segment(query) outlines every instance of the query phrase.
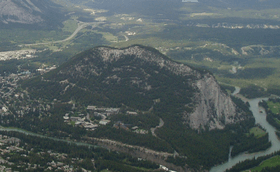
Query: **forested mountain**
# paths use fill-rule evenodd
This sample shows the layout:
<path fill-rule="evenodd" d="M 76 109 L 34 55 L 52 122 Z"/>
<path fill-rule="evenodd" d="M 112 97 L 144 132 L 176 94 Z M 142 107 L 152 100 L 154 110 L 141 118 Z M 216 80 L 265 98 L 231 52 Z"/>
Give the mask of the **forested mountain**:
<path fill-rule="evenodd" d="M 47 25 L 54 25 L 59 23 L 65 19 L 64 14 L 63 16 L 60 8 L 59 10 L 59 5 L 56 4 L 50 0 L 19 0 L 21 1 L 15 0 L 1 0 L 0 3 L 0 26 L 5 26 L 13 24 L 18 24 L 17 26 L 25 24 L 31 25 L 29 24 L 37 24 L 46 26 Z"/>
<path fill-rule="evenodd" d="M 2 117 L 1 126 L 13 126 L 35 132 L 63 138 L 82 139 L 86 141 L 94 141 L 101 145 L 117 151 L 125 152 L 137 157 L 147 158 L 152 161 L 160 164 L 164 164 L 177 171 L 187 171 L 191 169 L 207 169 L 228 159 L 228 147 L 234 144 L 234 155 L 246 150 L 251 151 L 259 150 L 266 145 L 268 137 L 256 138 L 252 135 L 246 135 L 254 125 L 254 119 L 247 106 L 240 100 L 232 99 L 219 85 L 212 74 L 205 70 L 196 69 L 172 60 L 152 48 L 139 45 L 132 46 L 120 49 L 102 46 L 93 48 L 78 54 L 64 64 L 52 71 L 28 80 L 23 80 L 12 99 L 6 101 L 14 115 Z M 88 125 L 96 128 L 92 130 L 87 129 Z M 117 114 L 113 112 L 117 108 Z M 103 115 L 100 111 L 105 111 Z M 148 151 L 138 151 L 143 149 Z M 16 96 L 20 96 L 19 100 Z M 91 109 L 95 109 L 94 113 Z"/>
<path fill-rule="evenodd" d="M 147 111 L 151 108 L 170 113 L 180 113 L 182 121 L 194 129 L 205 128 L 213 129 L 218 128 L 222 129 L 227 124 L 235 123 L 247 118 L 243 113 L 238 111 L 236 106 L 229 97 L 221 89 L 212 75 L 204 71 L 195 70 L 185 65 L 174 62 L 153 49 L 137 46 L 133 46 L 125 49 L 116 49 L 104 47 L 95 48 L 78 55 L 67 63 L 56 70 L 41 77 L 29 81 L 24 85 L 33 96 L 40 97 L 46 97 L 51 100 L 54 99 L 60 99 L 65 102 L 73 99 L 86 104 L 94 104 L 94 105 L 119 107 L 125 105 L 130 107 L 136 110 Z M 155 104 L 155 100 L 160 102 Z"/>
<path fill-rule="evenodd" d="M 234 91 L 234 86 L 242 87 L 240 94 L 258 96 L 264 90 L 275 93 L 278 88 L 278 67 L 279 47 L 278 42 L 280 24 L 278 12 L 279 4 L 277 0 L 201 0 L 197 3 L 176 0 L 0 0 L 0 44 L 2 61 L 0 65 L 0 126 L 20 128 L 40 135 L 68 140 L 74 140 L 101 146 L 113 151 L 121 152 L 159 164 L 176 171 L 207 171 L 212 167 L 228 160 L 230 147 L 232 157 L 244 151 L 253 152 L 264 150 L 271 146 L 267 134 L 257 138 L 251 130 L 258 127 L 249 108 L 249 104 L 230 96 L 230 91 Z M 109 160 L 100 168 L 116 172 L 115 166 L 126 167 L 130 162 L 123 158 L 111 166 Z M 223 88 L 217 83 L 216 78 L 223 84 Z M 19 49 L 25 53 L 18 57 Z"/>

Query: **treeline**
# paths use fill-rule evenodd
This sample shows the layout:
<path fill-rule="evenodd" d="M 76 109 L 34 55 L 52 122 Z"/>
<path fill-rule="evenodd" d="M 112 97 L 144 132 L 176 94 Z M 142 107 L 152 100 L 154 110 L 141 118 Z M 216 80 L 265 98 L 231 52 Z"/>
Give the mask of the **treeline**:
<path fill-rule="evenodd" d="M 279 155 L 280 155 L 280 151 L 264 156 L 260 156 L 262 157 L 255 158 L 248 160 L 246 160 L 242 162 L 240 162 L 234 166 L 230 169 L 225 171 L 228 172 L 238 172 L 246 170 L 257 166 L 261 164 L 260 163 L 274 156 Z M 272 169 L 274 168 L 273 166 Z M 277 168 L 279 168 L 278 166 Z"/>
<path fill-rule="evenodd" d="M 261 170 L 261 172 L 279 172 L 280 170 L 280 166 L 279 165 L 275 167 L 266 167 Z"/>
<path fill-rule="evenodd" d="M 168 51 L 167 55 L 173 59 L 178 60 L 187 60 L 195 59 L 196 61 L 200 61 L 204 60 L 205 56 L 209 57 L 212 59 L 222 61 L 229 61 L 234 58 L 236 58 L 232 55 L 227 55 L 223 54 L 220 52 L 209 49 L 201 48 L 196 48 L 198 49 L 188 50 L 189 51 L 183 50 L 172 50 Z"/>
<path fill-rule="evenodd" d="M 96 164 L 97 169 L 101 171 L 104 170 L 109 169 L 113 171 L 122 172 L 144 172 L 148 171 L 137 167 L 127 165 L 121 162 L 119 162 L 108 160 L 99 160 L 101 161 L 97 161 Z M 153 165 L 152 167 L 154 167 Z"/>
<path fill-rule="evenodd" d="M 240 90 L 240 94 L 241 94 L 250 99 L 251 98 L 264 97 L 269 96 L 269 92 L 268 94 L 263 88 L 253 85 L 251 85 L 245 88 L 243 88 Z"/>
<path fill-rule="evenodd" d="M 256 138 L 253 134 L 247 137 L 242 137 L 242 141 L 241 143 L 239 139 L 235 141 L 237 142 L 236 143 L 232 150 L 232 156 L 235 156 L 242 152 L 248 151 L 248 153 L 257 152 L 265 150 L 270 147 L 271 147 L 271 143 L 268 138 L 268 134 L 260 138 Z"/>
<path fill-rule="evenodd" d="M 202 130 L 198 131 L 192 130 L 182 123 L 177 122 L 182 120 L 182 116 L 177 109 L 173 109 L 173 113 L 168 113 L 161 110 L 165 108 L 159 108 L 158 106 L 154 106 L 154 109 L 157 115 L 161 117 L 165 122 L 164 126 L 156 131 L 157 136 L 171 144 L 174 149 L 181 155 L 188 157 L 187 159 L 181 158 L 169 158 L 168 161 L 177 165 L 182 166 L 186 164 L 192 168 L 200 169 L 202 165 L 204 169 L 209 169 L 215 165 L 223 162 L 228 159 L 228 153 L 230 145 L 235 147 L 235 154 L 250 150 L 251 151 L 258 151 L 265 148 L 269 147 L 270 143 L 268 141 L 266 136 L 258 140 L 255 137 L 246 135 L 245 133 L 249 133 L 249 129 L 255 125 L 255 120 L 253 117 L 252 113 L 249 109 L 249 103 L 245 103 L 241 100 L 233 97 L 233 101 L 237 104 L 239 112 L 245 112 L 248 117 L 247 120 L 241 122 L 237 124 L 227 125 L 224 130 L 218 130 L 206 131 Z M 257 142 L 253 145 L 247 145 L 247 142 L 252 143 Z"/>
<path fill-rule="evenodd" d="M 144 114 L 132 115 L 120 114 L 111 116 L 110 119 L 115 122 L 121 121 L 122 122 L 126 125 L 132 127 L 137 126 L 142 129 L 150 130 L 150 128 L 152 128 L 156 127 L 159 123 L 159 117 L 151 113 L 146 113 Z"/>
<path fill-rule="evenodd" d="M 260 103 L 259 101 L 259 106 L 261 106 L 265 109 L 267 116 L 266 114 L 266 118 L 267 122 L 278 130 L 280 130 L 280 124 L 277 122 L 280 120 L 280 116 L 276 114 L 273 113 L 270 109 L 266 101 L 261 101 Z M 274 102 L 272 103 L 280 102 L 280 99 L 271 99 L 271 98 L 268 100 Z"/>
<path fill-rule="evenodd" d="M 187 78 L 173 73 L 165 68 L 161 68 L 155 64 L 149 64 L 144 60 L 130 56 L 126 56 L 112 64 L 106 64 L 99 58 L 100 54 L 93 50 L 89 50 L 76 56 L 71 60 L 57 69 L 47 74 L 43 75 L 43 79 L 54 81 L 52 82 L 42 81 L 42 77 L 38 77 L 21 83 L 24 89 L 28 88 L 29 91 L 33 98 L 44 98 L 52 101 L 55 98 L 67 102 L 72 99 L 83 104 L 90 104 L 101 105 L 111 107 L 121 107 L 123 104 L 132 108 L 147 111 L 154 105 L 153 99 L 161 99 L 160 103 L 161 107 L 168 111 L 172 111 L 173 107 L 177 108 L 182 107 L 186 104 L 190 103 L 195 91 L 190 84 L 190 80 L 195 80 L 194 75 Z M 64 91 L 67 84 L 59 84 L 59 81 L 68 79 L 66 80 L 77 85 L 69 87 L 65 93 Z M 117 75 L 120 81 L 113 79 L 108 79 L 108 76 L 112 76 Z M 112 70 L 115 68 L 121 68 L 123 72 L 116 72 Z M 82 71 L 76 71 L 76 66 L 83 66 Z M 139 82 L 138 84 L 132 84 L 136 77 L 138 78 Z M 103 74 L 96 76 L 93 71 L 94 70 Z M 144 80 L 152 89 L 147 90 Z M 128 72 L 125 66 L 129 66 L 130 73 Z M 94 67 L 88 65 L 94 63 Z M 158 51 L 153 49 L 152 49 L 148 51 Z M 87 57 L 88 61 L 85 60 Z"/>
<path fill-rule="evenodd" d="M 235 87 L 227 85 L 221 85 L 220 83 L 221 89 L 223 89 L 226 93 L 226 90 L 229 90 L 232 94 L 235 90 Z"/>
<path fill-rule="evenodd" d="M 248 118 L 253 118 L 251 119 L 255 121 L 255 119 L 253 117 L 252 111 L 248 108 L 250 108 L 250 104 L 248 102 L 244 103 L 241 99 L 233 96 L 231 96 L 232 101 L 237 105 L 239 112 L 243 111 L 244 112 L 247 114 Z"/>
<path fill-rule="evenodd" d="M 174 151 L 170 144 L 167 142 L 158 138 L 154 137 L 150 132 L 147 134 L 137 134 L 130 131 L 127 131 L 123 129 L 117 129 L 112 127 L 112 125 L 108 126 L 101 126 L 95 131 L 91 133 L 88 133 L 89 138 L 90 137 L 107 138 L 125 143 L 132 145 L 142 146 L 148 148 L 158 151 L 168 152 L 173 153 Z"/>
<path fill-rule="evenodd" d="M 36 109 L 36 112 L 31 112 L 27 114 L 25 114 L 23 118 L 15 119 L 12 115 L 6 116 L 0 116 L 1 121 L 1 125 L 8 127 L 12 127 L 11 126 L 24 129 L 28 131 L 45 135 L 59 138 L 63 138 L 70 137 L 71 139 L 75 139 L 80 140 L 80 138 L 86 134 L 87 134 L 87 131 L 83 128 L 77 127 L 73 127 L 64 122 L 62 117 L 72 107 L 68 104 L 58 103 L 56 103 L 49 113 L 53 115 L 40 116 L 40 114 L 44 114 Z M 9 121 L 9 123 L 4 123 L 4 121 Z"/>
<path fill-rule="evenodd" d="M 202 165 L 204 169 L 209 169 L 215 165 L 224 162 L 228 159 L 228 155 L 229 147 L 233 145 L 236 147 L 236 152 L 244 150 L 249 147 L 242 148 L 246 146 L 245 142 L 254 142 L 256 139 L 252 137 L 247 138 L 249 137 L 243 133 L 248 133 L 250 128 L 254 126 L 254 119 L 252 118 L 234 125 L 229 125 L 223 130 L 217 130 L 207 131 L 201 130 L 198 134 L 198 131 L 193 130 L 189 128 L 185 125 L 181 123 L 176 122 L 180 116 L 178 115 L 169 115 L 169 117 L 161 114 L 164 121 L 165 121 L 165 125 L 161 128 L 156 131 L 157 136 L 171 144 L 174 149 L 181 155 L 187 157 L 187 159 L 181 158 L 169 158 L 168 161 L 177 165 L 182 166 L 187 165 L 192 168 L 200 169 Z"/>
<path fill-rule="evenodd" d="M 0 134 L 7 135 L 11 137 L 15 137 L 21 140 L 20 146 L 24 146 L 26 150 L 33 150 L 33 158 L 32 162 L 39 164 L 45 165 L 52 158 L 48 157 L 41 158 L 36 154 L 42 151 L 46 152 L 50 150 L 55 152 L 67 154 L 67 158 L 75 158 L 84 159 L 78 164 L 73 164 L 76 166 L 80 166 L 88 170 L 97 171 L 101 171 L 104 169 L 108 169 L 114 171 L 126 172 L 129 171 L 137 171 L 141 172 L 144 171 L 148 171 L 159 168 L 159 165 L 145 160 L 139 160 L 128 155 L 123 153 L 115 152 L 104 149 L 99 147 L 89 146 L 76 145 L 75 143 L 69 143 L 50 139 L 27 135 L 20 133 L 14 132 L 0 131 Z M 94 167 L 90 159 L 94 159 L 96 164 Z M 22 156 L 16 156 L 14 157 L 23 157 L 22 161 L 28 161 Z M 21 159 L 15 159 L 15 161 L 19 161 Z M 37 157 L 37 160 L 33 159 Z M 27 160 L 30 162 L 30 159 Z M 71 162 L 71 160 L 68 161 Z"/>
<path fill-rule="evenodd" d="M 251 45 L 258 45 L 258 44 L 271 46 L 275 45 L 279 45 L 278 40 L 280 39 L 280 35 L 278 30 L 268 29 L 233 29 L 217 28 L 195 27 L 191 27 L 179 25 L 170 25 L 165 27 L 164 31 L 158 33 L 153 35 L 153 37 L 159 37 L 163 39 L 178 40 L 176 41 L 183 40 L 205 40 L 223 43 L 233 48 L 238 49 L 244 46 Z M 149 36 L 151 35 L 147 35 L 147 37 Z"/>
<path fill-rule="evenodd" d="M 42 149 L 47 150 L 51 150 L 56 151 L 60 153 L 65 153 L 72 158 L 94 158 L 94 154 L 93 153 L 95 150 L 94 146 L 79 146 L 73 143 L 73 144 L 61 141 L 51 140 L 53 139 L 39 137 L 28 135 L 22 133 L 7 131 L 0 131 L 1 135 L 7 135 L 7 136 L 19 138 L 21 141 L 21 146 L 23 146 L 25 142 L 26 144 L 27 142 L 28 146 L 34 149 L 37 154 L 36 150 L 38 151 Z"/>
<path fill-rule="evenodd" d="M 266 118 L 267 122 L 278 130 L 280 130 L 280 124 L 276 121 L 277 120 L 275 119 L 280 120 L 279 117 L 280 119 L 279 115 L 274 114 L 270 111 L 268 111 L 267 114 Z"/>
<path fill-rule="evenodd" d="M 275 68 L 263 67 L 259 68 L 247 68 L 243 70 L 239 71 L 235 74 L 230 74 L 230 73 L 223 76 L 230 78 L 243 79 L 262 79 L 266 78 L 271 75 L 275 73 Z M 256 85 L 252 85 L 250 86 L 251 90 L 253 87 L 256 91 L 256 87 L 257 88 L 261 90 L 264 91 L 263 88 L 255 86 Z"/>

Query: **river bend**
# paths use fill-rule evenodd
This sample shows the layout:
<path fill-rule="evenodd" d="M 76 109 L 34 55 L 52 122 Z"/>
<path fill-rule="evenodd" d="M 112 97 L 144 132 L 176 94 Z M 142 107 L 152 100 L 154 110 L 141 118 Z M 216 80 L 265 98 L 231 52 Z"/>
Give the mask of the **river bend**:
<path fill-rule="evenodd" d="M 238 163 L 247 159 L 251 159 L 270 154 L 276 151 L 280 150 L 280 142 L 277 137 L 275 133 L 276 129 L 269 124 L 266 120 L 266 114 L 262 107 L 258 107 L 258 103 L 263 100 L 268 100 L 268 98 L 255 98 L 257 99 L 253 99 L 249 100 L 250 108 L 250 109 L 253 113 L 253 115 L 255 118 L 256 123 L 260 124 L 263 128 L 265 128 L 267 132 L 269 135 L 269 141 L 271 141 L 272 146 L 268 149 L 265 151 L 250 154 L 244 153 L 242 153 L 232 158 L 230 157 L 228 161 L 225 163 L 211 168 L 210 172 L 223 172 L 230 168 Z M 260 109 L 262 112 L 264 113 L 260 113 Z"/>

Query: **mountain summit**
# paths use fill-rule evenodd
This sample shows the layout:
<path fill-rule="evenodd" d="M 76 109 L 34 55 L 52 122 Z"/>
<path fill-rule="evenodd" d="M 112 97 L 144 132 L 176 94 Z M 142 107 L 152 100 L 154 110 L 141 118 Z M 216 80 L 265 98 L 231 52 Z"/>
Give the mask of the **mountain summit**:
<path fill-rule="evenodd" d="M 78 55 L 67 63 L 53 71 L 24 85 L 35 96 L 43 96 L 50 95 L 48 99 L 59 99 L 66 102 L 74 99 L 75 101 L 102 106 L 106 106 L 117 107 L 124 106 L 143 111 L 153 110 L 160 113 L 161 112 L 173 114 L 179 114 L 183 123 L 194 129 L 223 129 L 225 125 L 235 123 L 246 119 L 246 115 L 239 111 L 231 99 L 220 87 L 213 76 L 209 72 L 196 70 L 186 65 L 171 60 L 152 48 L 135 45 L 127 48 L 121 49 L 106 47 L 97 47 L 84 52 Z"/>

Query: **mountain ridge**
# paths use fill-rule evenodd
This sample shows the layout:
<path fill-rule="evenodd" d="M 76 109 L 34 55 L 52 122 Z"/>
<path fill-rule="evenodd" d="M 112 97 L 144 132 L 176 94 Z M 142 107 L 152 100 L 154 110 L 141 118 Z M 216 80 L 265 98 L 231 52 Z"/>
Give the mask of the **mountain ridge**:
<path fill-rule="evenodd" d="M 12 24 L 17 24 L 17 26 L 22 25 L 39 25 L 44 26 L 48 25 L 61 24 L 61 23 L 65 18 L 65 17 L 60 10 L 57 9 L 61 6 L 49 0 L 44 1 L 36 0 L 23 0 L 19 1 L 13 0 L 1 0 L 0 3 L 0 22 L 3 26 L 14 25 Z"/>
<path fill-rule="evenodd" d="M 234 123 L 246 119 L 242 113 L 237 112 L 237 108 L 228 95 L 223 92 L 214 77 L 208 72 L 202 73 L 186 65 L 170 60 L 156 50 L 137 45 L 134 45 L 129 47 L 121 49 L 106 47 L 96 47 L 81 54 L 69 62 L 52 72 L 42 77 L 40 81 L 47 82 L 53 82 L 59 85 L 60 89 L 60 96 L 65 97 L 69 94 L 71 89 L 77 88 L 81 90 L 90 92 L 99 100 L 94 102 L 104 101 L 106 105 L 115 106 L 120 106 L 124 104 L 139 110 L 147 110 L 154 106 L 162 106 L 163 102 L 173 104 L 180 104 L 173 106 L 183 115 L 184 123 L 188 125 L 193 129 L 223 129 L 225 125 Z M 154 105 L 153 100 L 161 99 L 161 103 Z M 128 95 L 120 97 L 120 92 Z M 161 84 L 165 88 L 160 88 Z M 139 98 L 139 101 L 134 100 Z M 165 111 L 172 111 L 167 109 Z M 171 88 L 166 87 L 167 85 Z"/>

